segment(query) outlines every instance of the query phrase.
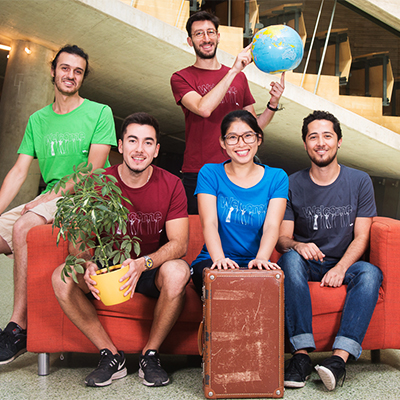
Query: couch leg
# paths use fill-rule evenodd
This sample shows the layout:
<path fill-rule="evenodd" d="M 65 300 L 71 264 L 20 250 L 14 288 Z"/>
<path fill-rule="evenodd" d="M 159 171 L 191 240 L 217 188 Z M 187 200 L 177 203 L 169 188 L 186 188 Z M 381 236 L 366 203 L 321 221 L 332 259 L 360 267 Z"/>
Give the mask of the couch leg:
<path fill-rule="evenodd" d="M 377 350 L 371 350 L 371 362 L 374 363 L 380 363 L 380 351 L 379 349 Z"/>
<path fill-rule="evenodd" d="M 45 376 L 49 374 L 50 354 L 48 353 L 39 353 L 38 356 L 38 375 L 41 376 Z"/>

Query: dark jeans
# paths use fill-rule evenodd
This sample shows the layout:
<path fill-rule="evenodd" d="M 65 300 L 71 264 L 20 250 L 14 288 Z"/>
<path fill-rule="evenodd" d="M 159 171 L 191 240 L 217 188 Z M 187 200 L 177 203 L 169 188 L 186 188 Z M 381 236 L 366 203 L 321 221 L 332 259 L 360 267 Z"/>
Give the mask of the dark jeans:
<path fill-rule="evenodd" d="M 312 309 L 308 281 L 320 281 L 327 271 L 336 265 L 337 261 L 324 261 L 306 260 L 294 250 L 290 250 L 279 259 L 278 264 L 284 272 L 285 276 L 284 286 L 285 290 L 285 321 L 293 353 L 301 349 L 316 350 L 312 331 Z M 340 327 L 333 345 L 333 349 L 341 349 L 346 351 L 356 359 L 361 355 L 361 344 L 365 335 L 377 301 L 379 290 L 382 280 L 382 272 L 378 267 L 363 261 L 358 261 L 348 268 L 344 277 L 343 284 L 347 285 L 347 294 L 342 314 Z"/>
<path fill-rule="evenodd" d="M 198 173 L 183 173 L 182 183 L 183 183 L 187 197 L 188 213 L 189 214 L 193 215 L 193 214 L 197 215 L 198 214 L 198 210 L 197 197 L 194 195 L 197 184 L 197 181 Z"/>

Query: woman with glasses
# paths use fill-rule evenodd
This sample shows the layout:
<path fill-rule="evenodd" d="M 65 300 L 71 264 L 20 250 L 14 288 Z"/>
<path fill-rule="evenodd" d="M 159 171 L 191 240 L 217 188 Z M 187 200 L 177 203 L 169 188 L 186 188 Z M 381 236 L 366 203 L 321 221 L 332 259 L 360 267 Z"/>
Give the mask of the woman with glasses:
<path fill-rule="evenodd" d="M 244 110 L 237 110 L 226 115 L 221 124 L 220 144 L 231 159 L 219 164 L 206 164 L 199 173 L 196 191 L 205 243 L 201 252 L 192 264 L 192 279 L 200 295 L 202 287 L 202 273 L 204 268 L 233 269 L 239 268 L 278 269 L 278 265 L 269 261 L 270 257 L 278 239 L 279 228 L 284 215 L 288 193 L 288 177 L 283 170 L 269 167 L 254 161 L 258 148 L 263 143 L 263 130 L 258 126 L 256 118 L 249 112 Z"/>

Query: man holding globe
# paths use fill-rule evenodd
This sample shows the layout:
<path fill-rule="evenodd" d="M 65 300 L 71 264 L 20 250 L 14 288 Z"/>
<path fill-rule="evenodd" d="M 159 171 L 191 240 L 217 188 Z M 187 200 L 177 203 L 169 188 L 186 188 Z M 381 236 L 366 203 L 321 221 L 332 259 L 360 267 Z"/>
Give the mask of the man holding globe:
<path fill-rule="evenodd" d="M 188 199 L 188 214 L 197 214 L 197 201 L 194 195 L 197 182 L 197 173 L 205 163 L 219 163 L 224 161 L 228 158 L 225 152 L 221 152 L 218 138 L 220 134 L 219 130 L 220 124 L 224 116 L 233 110 L 244 109 L 256 116 L 253 105 L 255 101 L 249 89 L 247 80 L 242 71 L 252 60 L 250 45 L 245 48 L 238 54 L 232 67 L 230 68 L 220 64 L 216 56 L 216 52 L 220 38 L 218 31 L 219 19 L 215 16 L 205 11 L 201 11 L 192 15 L 188 20 L 186 26 L 188 34 L 187 43 L 193 47 L 196 55 L 196 60 L 193 65 L 173 74 L 171 78 L 171 86 L 177 104 L 181 106 L 185 116 L 185 124 L 186 146 L 182 168 L 183 174 L 183 181 Z M 284 89 L 284 73 L 279 82 L 272 82 L 270 91 L 271 97 L 264 112 L 257 117 L 259 126 L 264 129 L 272 119 L 278 108 L 279 101 Z"/>

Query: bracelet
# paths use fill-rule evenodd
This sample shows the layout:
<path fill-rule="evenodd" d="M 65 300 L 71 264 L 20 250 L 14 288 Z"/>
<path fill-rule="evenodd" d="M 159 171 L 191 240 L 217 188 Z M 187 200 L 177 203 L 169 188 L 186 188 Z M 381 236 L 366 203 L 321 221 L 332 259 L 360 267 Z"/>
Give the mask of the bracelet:
<path fill-rule="evenodd" d="M 275 108 L 271 106 L 270 101 L 268 101 L 267 106 L 268 109 L 275 112 L 279 110 L 279 105 Z"/>

